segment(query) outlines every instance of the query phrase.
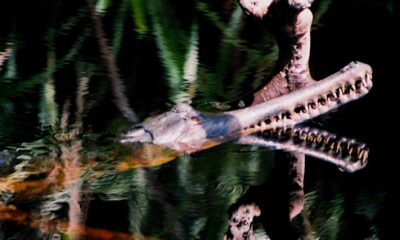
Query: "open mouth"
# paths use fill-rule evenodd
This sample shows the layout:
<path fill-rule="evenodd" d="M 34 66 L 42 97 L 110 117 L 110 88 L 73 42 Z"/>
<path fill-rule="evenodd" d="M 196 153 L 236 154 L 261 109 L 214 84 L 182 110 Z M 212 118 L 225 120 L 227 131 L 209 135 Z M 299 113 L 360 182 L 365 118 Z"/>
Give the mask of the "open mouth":
<path fill-rule="evenodd" d="M 135 128 L 127 133 L 122 135 L 120 141 L 121 143 L 140 142 L 152 142 L 154 139 L 154 137 L 151 131 L 149 131 L 143 127 L 139 126 L 136 126 Z"/>

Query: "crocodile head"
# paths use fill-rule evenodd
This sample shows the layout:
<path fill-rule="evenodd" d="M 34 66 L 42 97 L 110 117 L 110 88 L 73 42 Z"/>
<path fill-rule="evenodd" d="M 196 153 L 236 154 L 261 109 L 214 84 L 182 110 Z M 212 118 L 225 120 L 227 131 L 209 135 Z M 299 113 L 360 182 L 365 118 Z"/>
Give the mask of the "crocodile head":
<path fill-rule="evenodd" d="M 172 149 L 188 153 L 198 151 L 226 141 L 234 141 L 241 136 L 279 127 L 288 127 L 311 119 L 338 107 L 350 101 L 358 99 L 368 93 L 372 86 L 372 70 L 369 65 L 357 62 L 352 62 L 338 72 L 310 86 L 292 92 L 257 105 L 242 109 L 215 114 L 200 113 L 187 104 L 181 104 L 175 107 L 170 111 L 149 119 L 138 125 L 122 137 L 121 143 L 146 142 L 166 146 Z"/>
<path fill-rule="evenodd" d="M 231 133 L 240 132 L 241 127 L 238 121 L 231 114 L 209 114 L 199 112 L 189 105 L 185 104 L 179 104 L 169 111 L 157 116 L 149 118 L 142 123 L 135 126 L 133 130 L 122 136 L 121 143 L 127 143 L 142 142 L 166 146 L 179 151 L 188 152 L 192 152 L 212 146 L 224 141 L 226 137 L 233 136 Z"/>

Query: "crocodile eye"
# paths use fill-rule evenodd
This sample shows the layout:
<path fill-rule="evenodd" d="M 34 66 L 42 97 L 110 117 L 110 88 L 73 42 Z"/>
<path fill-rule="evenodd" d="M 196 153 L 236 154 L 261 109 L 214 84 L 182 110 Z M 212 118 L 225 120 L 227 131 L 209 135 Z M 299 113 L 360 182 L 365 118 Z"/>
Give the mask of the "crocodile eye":
<path fill-rule="evenodd" d="M 196 124 L 199 124 L 201 121 L 200 117 L 198 116 L 193 116 L 189 119 Z"/>

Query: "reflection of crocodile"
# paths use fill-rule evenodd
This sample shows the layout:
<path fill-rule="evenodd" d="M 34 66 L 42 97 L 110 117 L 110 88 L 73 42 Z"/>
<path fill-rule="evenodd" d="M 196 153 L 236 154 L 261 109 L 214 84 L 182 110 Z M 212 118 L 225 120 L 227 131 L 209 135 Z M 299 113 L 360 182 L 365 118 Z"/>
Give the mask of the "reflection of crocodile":
<path fill-rule="evenodd" d="M 256 134 L 243 136 L 236 142 L 242 144 L 248 144 L 271 148 L 277 150 L 291 151 L 301 153 L 327 161 L 336 165 L 343 171 L 352 172 L 362 169 L 367 165 L 369 150 L 364 143 L 358 142 L 354 139 L 340 138 L 334 134 L 316 129 L 308 128 L 296 127 L 294 128 L 288 128 L 284 129 L 280 128 L 266 131 L 262 134 Z"/>
<path fill-rule="evenodd" d="M 322 114 L 352 100 L 358 99 L 366 94 L 372 86 L 371 78 L 372 74 L 371 68 L 367 64 L 353 62 L 337 73 L 330 76 L 307 87 L 302 88 L 287 94 L 247 108 L 216 114 L 210 114 L 200 113 L 188 105 L 179 105 L 170 111 L 145 121 L 123 136 L 121 142 L 125 143 L 140 142 L 147 142 L 168 147 L 180 151 L 188 153 L 198 151 L 226 141 L 235 141 L 240 136 L 278 127 L 291 126 L 310 119 Z"/>

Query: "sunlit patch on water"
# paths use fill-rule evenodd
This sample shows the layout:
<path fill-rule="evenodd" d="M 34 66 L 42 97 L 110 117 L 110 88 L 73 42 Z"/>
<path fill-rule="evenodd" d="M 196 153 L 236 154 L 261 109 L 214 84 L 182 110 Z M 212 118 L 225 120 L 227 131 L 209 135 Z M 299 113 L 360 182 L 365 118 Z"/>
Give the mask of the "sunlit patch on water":
<path fill-rule="evenodd" d="M 140 143 L 141 144 L 136 144 L 129 147 L 130 154 L 126 155 L 122 160 L 122 161 L 117 164 L 116 169 L 120 171 L 129 170 L 127 169 L 142 167 L 155 167 L 169 162 L 173 160 L 182 155 L 183 154 L 165 147 L 161 146 L 152 144 Z"/>
<path fill-rule="evenodd" d="M 0 221 L 7 221 L 26 227 L 37 229 L 38 233 L 36 234 L 42 239 L 62 239 L 62 236 L 67 236 L 67 231 L 70 223 L 66 220 L 52 219 L 41 216 L 37 213 L 31 212 L 25 212 L 12 205 L 6 206 L 0 205 Z M 69 232 L 68 236 L 83 237 L 90 239 L 114 239 L 129 240 L 133 239 L 150 240 L 156 240 L 161 239 L 156 237 L 138 235 L 133 233 L 124 232 L 120 232 L 103 229 L 81 225 L 76 226 L 73 233 Z"/>

